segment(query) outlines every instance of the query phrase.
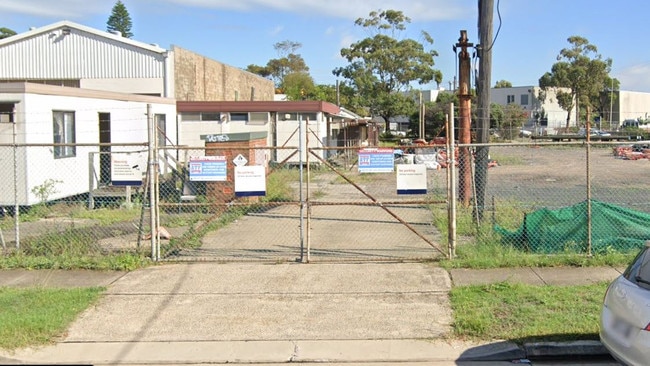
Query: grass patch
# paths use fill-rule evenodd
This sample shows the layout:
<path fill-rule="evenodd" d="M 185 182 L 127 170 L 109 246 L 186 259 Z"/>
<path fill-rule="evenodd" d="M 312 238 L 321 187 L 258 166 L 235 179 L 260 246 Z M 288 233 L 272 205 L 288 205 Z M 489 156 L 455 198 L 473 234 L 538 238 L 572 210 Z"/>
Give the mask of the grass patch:
<path fill-rule="evenodd" d="M 525 161 L 521 156 L 517 155 L 509 155 L 496 153 L 491 153 L 490 155 L 491 159 L 496 161 L 499 165 L 506 166 L 512 166 L 521 165 L 525 164 Z"/>
<path fill-rule="evenodd" d="M 21 289 L 0 287 L 0 325 L 0 348 L 12 350 L 29 346 L 36 346 L 50 344 L 52 340 L 62 336 L 69 325 L 77 316 L 89 306 L 96 302 L 105 289 L 96 287 L 90 288 L 60 289 L 38 288 Z"/>
<path fill-rule="evenodd" d="M 97 255 L 84 255 L 78 256 L 64 254 L 54 255 L 29 255 L 19 251 L 14 252 L 0 256 L 0 269 L 29 269 L 33 270 L 42 269 L 61 269 L 66 270 L 77 269 L 100 270 L 106 270 L 129 271 L 146 267 L 153 264 L 150 258 L 143 254 L 135 253 L 120 253 Z"/>
<path fill-rule="evenodd" d="M 499 283 L 490 285 L 457 287 L 451 290 L 450 299 L 454 317 L 454 335 L 461 339 L 494 340 L 509 340 L 519 343 L 539 341 L 562 341 L 598 339 L 598 323 L 601 302 L 607 286 L 607 283 L 579 286 L 536 286 L 506 283 Z"/>
<path fill-rule="evenodd" d="M 267 191 L 266 196 L 262 197 L 262 202 L 277 202 L 290 201 L 294 200 L 296 195 L 293 188 L 290 183 L 300 181 L 300 169 L 282 168 L 274 171 L 269 176 L 268 174 L 266 183 Z"/>

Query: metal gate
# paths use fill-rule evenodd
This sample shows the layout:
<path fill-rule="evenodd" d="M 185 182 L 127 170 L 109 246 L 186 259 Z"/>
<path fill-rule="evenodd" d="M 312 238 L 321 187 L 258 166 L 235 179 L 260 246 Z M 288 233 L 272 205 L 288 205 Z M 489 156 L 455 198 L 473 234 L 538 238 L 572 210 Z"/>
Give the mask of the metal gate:
<path fill-rule="evenodd" d="M 434 224 L 435 215 L 446 215 L 446 182 L 444 170 L 427 169 L 426 176 L 428 189 L 425 194 L 414 196 L 397 194 L 395 172 L 371 173 L 358 172 L 356 162 L 357 148 L 335 149 L 316 147 L 305 149 L 301 157 L 298 148 L 264 148 L 259 149 L 282 159 L 266 168 L 266 191 L 263 197 L 240 197 L 232 189 L 232 182 L 191 182 L 188 172 L 181 171 L 172 182 L 160 183 L 160 221 L 162 237 L 159 243 L 161 260 L 261 261 L 274 262 L 361 261 L 393 261 L 426 260 L 446 255 L 446 251 L 441 247 L 442 235 Z M 235 156 L 228 155 L 228 169 L 234 169 Z M 164 192 L 179 192 L 176 196 L 166 200 Z M 225 156 L 225 152 L 215 152 L 216 155 Z"/>

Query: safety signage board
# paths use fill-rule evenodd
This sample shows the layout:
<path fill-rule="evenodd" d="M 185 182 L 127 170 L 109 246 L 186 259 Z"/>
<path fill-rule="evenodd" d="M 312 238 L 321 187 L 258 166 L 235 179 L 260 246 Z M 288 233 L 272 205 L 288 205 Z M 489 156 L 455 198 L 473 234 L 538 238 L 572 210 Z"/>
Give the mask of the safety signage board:
<path fill-rule="evenodd" d="M 365 148 L 358 151 L 358 169 L 359 173 L 373 173 L 394 172 L 394 150 L 391 148 Z"/>
<path fill-rule="evenodd" d="M 190 181 L 227 181 L 227 161 L 226 156 L 202 156 L 200 157 L 190 157 L 189 166 L 189 175 Z"/>
<path fill-rule="evenodd" d="M 233 160 L 233 163 L 237 166 L 244 166 L 246 165 L 248 161 L 247 160 L 242 154 L 238 154 Z"/>
<path fill-rule="evenodd" d="M 143 172 L 146 167 L 146 159 L 139 153 L 127 153 L 113 152 L 111 155 L 111 184 L 115 186 L 138 186 L 142 185 L 143 179 Z"/>

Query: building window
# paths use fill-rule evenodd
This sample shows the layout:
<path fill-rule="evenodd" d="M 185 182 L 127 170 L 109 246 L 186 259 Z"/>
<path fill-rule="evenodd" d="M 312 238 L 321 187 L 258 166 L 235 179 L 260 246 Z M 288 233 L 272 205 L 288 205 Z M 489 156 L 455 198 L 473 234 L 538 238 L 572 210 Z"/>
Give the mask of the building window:
<path fill-rule="evenodd" d="M 201 121 L 219 121 L 221 120 L 221 116 L 219 112 L 202 112 L 201 115 Z"/>
<path fill-rule="evenodd" d="M 75 134 L 76 136 L 75 127 L 75 112 L 65 111 L 53 111 L 53 142 L 63 144 L 74 144 L 76 141 Z M 76 146 L 55 146 L 53 150 L 55 159 L 56 158 L 74 157 L 76 154 Z"/>
<path fill-rule="evenodd" d="M 0 103 L 0 123 L 10 123 L 14 122 L 13 118 L 14 114 L 14 110 L 15 106 L 14 103 Z"/>
<path fill-rule="evenodd" d="M 180 114 L 182 122 L 188 122 L 209 121 L 221 121 L 221 116 L 220 112 L 182 112 Z"/>
<path fill-rule="evenodd" d="M 166 146 L 167 139 L 166 134 L 166 115 L 164 114 L 155 114 L 154 117 L 154 121 L 157 128 L 158 138 L 158 146 L 162 147 Z"/>
<path fill-rule="evenodd" d="M 529 95 L 527 94 L 521 94 L 520 97 L 520 104 L 523 106 L 528 106 L 529 102 Z"/>
<path fill-rule="evenodd" d="M 515 99 L 515 96 L 513 95 L 507 95 L 507 100 L 506 104 L 514 103 Z"/>
<path fill-rule="evenodd" d="M 302 118 L 304 121 L 308 120 L 311 122 L 316 121 L 317 119 L 317 113 L 302 113 Z"/>
<path fill-rule="evenodd" d="M 238 121 L 243 122 L 247 122 L 248 120 L 248 113 L 231 113 L 229 114 L 230 116 L 229 121 L 233 122 Z"/>
<path fill-rule="evenodd" d="M 263 125 L 268 123 L 269 119 L 269 113 L 267 112 L 250 112 L 249 115 L 248 125 Z"/>

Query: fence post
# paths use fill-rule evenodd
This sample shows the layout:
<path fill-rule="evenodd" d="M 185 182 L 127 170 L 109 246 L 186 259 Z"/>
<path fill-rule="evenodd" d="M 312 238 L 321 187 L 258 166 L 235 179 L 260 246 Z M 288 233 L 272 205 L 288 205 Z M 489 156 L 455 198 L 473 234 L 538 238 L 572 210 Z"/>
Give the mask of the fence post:
<path fill-rule="evenodd" d="M 156 202 L 156 183 L 154 178 L 157 174 L 156 163 L 154 153 L 154 144 L 157 139 L 154 131 L 154 123 L 151 112 L 151 104 L 147 104 L 147 113 L 146 111 L 148 128 L 148 162 L 149 166 L 148 173 L 149 192 L 150 214 L 150 228 L 151 256 L 152 260 L 157 261 L 159 258 L 157 242 L 157 235 Z"/>
<path fill-rule="evenodd" d="M 304 242 L 304 232 L 303 228 L 304 218 L 304 213 L 305 203 L 303 197 L 303 186 L 304 182 L 303 175 L 303 154 L 304 150 L 303 141 L 302 117 L 299 113 L 297 116 L 298 124 L 298 130 L 299 142 L 298 146 L 299 154 L 299 182 L 300 180 L 299 189 L 300 211 L 299 217 L 300 247 L 300 262 L 309 261 L 309 254 L 307 251 L 307 256 L 305 259 Z"/>
<path fill-rule="evenodd" d="M 89 178 L 88 201 L 88 209 L 93 211 L 94 207 L 94 173 L 95 175 L 94 166 L 94 151 L 93 153 L 92 151 L 88 153 L 89 159 Z M 101 170 L 101 165 L 100 168 Z"/>
<path fill-rule="evenodd" d="M 448 163 L 447 170 L 448 192 L 448 251 L 449 260 L 455 258 L 456 236 L 456 209 L 455 164 L 455 127 L 454 122 L 455 118 L 454 113 L 454 104 L 450 103 L 449 108 L 449 112 L 447 116 L 447 157 Z"/>
<path fill-rule="evenodd" d="M 18 196 L 18 150 L 16 138 L 17 136 L 17 122 L 15 119 L 15 112 L 12 112 L 13 144 L 13 167 L 14 189 L 14 200 L 15 206 L 14 210 L 15 239 L 15 246 L 18 251 L 20 248 L 20 206 Z"/>

